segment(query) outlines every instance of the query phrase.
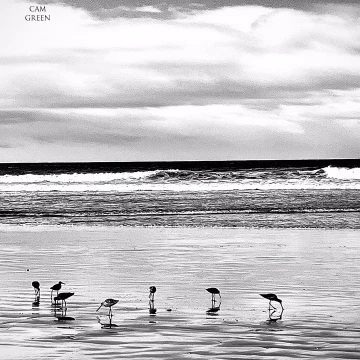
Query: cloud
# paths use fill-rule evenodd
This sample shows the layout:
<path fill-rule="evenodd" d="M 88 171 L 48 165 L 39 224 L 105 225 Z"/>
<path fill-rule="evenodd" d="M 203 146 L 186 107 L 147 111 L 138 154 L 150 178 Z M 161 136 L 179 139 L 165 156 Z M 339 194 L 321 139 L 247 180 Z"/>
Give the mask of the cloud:
<path fill-rule="evenodd" d="M 351 102 L 345 103 L 342 98 L 330 108 L 326 110 L 318 104 L 283 106 L 272 111 L 253 109 L 238 105 L 179 106 L 154 108 L 86 109 L 68 109 L 28 110 L 27 114 L 14 112 L 0 113 L 5 122 L 0 125 L 0 133 L 14 144 L 51 144 L 69 149 L 95 147 L 120 150 L 128 154 L 140 154 L 148 160 L 153 156 L 161 160 L 199 159 L 246 158 L 277 158 L 280 152 L 284 158 L 303 158 L 315 153 L 324 157 L 352 157 L 351 154 L 359 149 L 360 137 L 360 120 L 346 119 L 357 115 L 360 109 L 359 103 Z M 332 115 L 345 110 L 344 119 L 338 119 Z M 18 119 L 25 118 L 27 123 Z M 327 103 L 327 98 L 321 100 Z"/>
<path fill-rule="evenodd" d="M 195 2 L 192 0 L 170 0 L 165 3 L 158 0 L 122 0 L 121 3 L 124 8 L 149 7 L 170 7 L 182 9 L 205 9 L 209 10 L 221 8 L 229 6 L 261 6 L 275 8 L 284 8 L 307 9 L 307 10 L 325 6 L 332 6 L 347 7 L 359 4 L 356 0 L 320 0 L 314 1 L 284 0 L 198 0 Z M 55 4 L 60 2 L 75 7 L 85 9 L 91 13 L 100 9 L 113 9 L 119 6 L 119 0 L 99 0 L 95 1 L 83 0 L 37 0 L 38 4 Z"/>
<path fill-rule="evenodd" d="M 36 143 L 86 147 L 90 145 L 126 148 L 128 156 L 143 156 L 141 148 L 152 148 L 154 158 L 161 156 L 183 157 L 211 156 L 228 158 L 240 153 L 252 157 L 279 157 L 300 154 L 348 153 L 343 144 L 351 144 L 352 153 L 359 152 L 358 137 L 353 133 L 358 129 L 360 68 L 360 24 L 359 20 L 360 6 L 316 5 L 310 11 L 260 6 L 195 7 L 183 9 L 179 6 L 164 8 L 151 4 L 90 11 L 65 5 L 49 4 L 46 9 L 51 18 L 50 22 L 37 23 L 25 22 L 24 17 L 29 11 L 29 2 L 8 1 L 0 18 L 3 29 L 0 33 L 0 40 L 3 45 L 0 49 L 0 108 L 2 137 L 15 146 L 29 146 Z M 325 141 L 318 145 L 317 139 L 325 136 L 336 146 L 333 152 Z M 113 12 L 111 16 L 96 16 L 95 11 Z M 139 16 L 130 18 L 128 12 L 136 12 Z M 221 149 L 218 155 L 211 145 Z M 10 28 L 13 36 L 7 35 Z"/>
<path fill-rule="evenodd" d="M 326 14 L 321 15 L 292 10 L 276 10 L 260 7 L 236 7 L 197 12 L 184 18 L 162 21 L 151 19 L 118 19 L 108 22 L 95 21 L 83 11 L 57 5 L 47 10 L 53 12 L 54 25 L 36 24 L 46 28 L 46 33 L 38 26 L 26 24 L 28 32 L 18 43 L 2 50 L 7 64 L 1 66 L 6 74 L 2 93 L 8 93 L 11 98 L 17 97 L 24 106 L 36 105 L 65 107 L 74 106 L 120 107 L 135 106 L 165 106 L 186 103 L 203 105 L 207 103 L 241 100 L 248 97 L 273 97 L 280 93 L 304 92 L 322 89 L 350 89 L 357 86 L 360 76 L 359 48 L 360 40 L 360 27 L 357 21 Z M 67 27 L 59 21 L 67 17 Z"/>

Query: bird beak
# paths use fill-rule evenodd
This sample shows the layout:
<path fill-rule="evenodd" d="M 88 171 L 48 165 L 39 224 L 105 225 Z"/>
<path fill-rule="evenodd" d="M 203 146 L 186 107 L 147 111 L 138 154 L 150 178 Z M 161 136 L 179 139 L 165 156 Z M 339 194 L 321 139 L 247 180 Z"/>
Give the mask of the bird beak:
<path fill-rule="evenodd" d="M 96 311 L 97 312 L 103 305 L 103 303 L 101 303 L 99 307 Z"/>

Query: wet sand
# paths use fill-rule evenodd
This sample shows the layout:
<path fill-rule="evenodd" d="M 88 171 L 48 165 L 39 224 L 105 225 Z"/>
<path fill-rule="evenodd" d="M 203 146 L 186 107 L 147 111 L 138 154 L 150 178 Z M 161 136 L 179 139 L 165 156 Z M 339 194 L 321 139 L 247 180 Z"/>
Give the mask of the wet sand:
<path fill-rule="evenodd" d="M 0 262 L 0 359 L 262 359 L 299 358 L 358 359 L 360 355 L 360 267 L 360 231 L 342 230 L 251 229 L 177 228 L 95 228 L 7 227 L 0 230 L 1 243 Z M 61 309 L 56 309 L 50 302 L 50 286 L 61 280 L 65 283 L 62 290 L 76 293 L 68 299 L 66 316 L 75 320 L 59 320 Z M 280 308 L 271 315 L 274 321 L 269 321 L 268 302 L 258 294 L 273 292 L 283 299 L 284 311 L 280 320 Z M 211 295 L 204 290 L 212 285 L 221 289 L 222 301 L 219 312 L 211 315 L 206 313 L 211 304 Z M 109 297 L 121 300 L 114 307 L 110 326 L 106 308 L 96 311 L 102 301 Z M 156 284 L 155 304 L 156 314 L 149 314 L 148 287 Z M 41 283 L 41 295 L 39 304 L 33 304 L 35 298 L 31 283 L 34 279 Z"/>

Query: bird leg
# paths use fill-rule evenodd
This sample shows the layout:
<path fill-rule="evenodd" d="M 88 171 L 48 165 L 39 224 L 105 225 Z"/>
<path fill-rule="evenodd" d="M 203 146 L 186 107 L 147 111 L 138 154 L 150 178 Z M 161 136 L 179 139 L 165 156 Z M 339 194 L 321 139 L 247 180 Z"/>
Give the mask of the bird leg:
<path fill-rule="evenodd" d="M 274 307 L 271 303 L 271 299 L 269 302 L 269 308 L 270 310 L 270 306 L 274 309 L 276 309 L 276 307 Z"/>
<path fill-rule="evenodd" d="M 34 287 L 35 295 L 35 301 L 37 301 L 38 300 L 40 296 L 40 292 L 39 289 L 35 289 Z"/>

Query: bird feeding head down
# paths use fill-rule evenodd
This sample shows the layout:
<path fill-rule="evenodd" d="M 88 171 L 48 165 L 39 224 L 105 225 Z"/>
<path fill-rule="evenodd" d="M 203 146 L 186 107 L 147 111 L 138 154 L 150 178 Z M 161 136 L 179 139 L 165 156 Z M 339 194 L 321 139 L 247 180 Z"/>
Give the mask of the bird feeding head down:
<path fill-rule="evenodd" d="M 61 300 L 65 300 L 70 297 L 74 295 L 74 292 L 62 292 L 64 293 L 60 293 L 53 299 L 56 301 Z"/>
<path fill-rule="evenodd" d="M 119 302 L 119 300 L 111 299 L 106 299 L 105 301 L 101 303 L 99 307 L 96 311 L 99 311 L 102 306 L 109 307 L 111 310 L 111 307 Z"/>
<path fill-rule="evenodd" d="M 100 309 L 104 304 L 104 302 L 102 302 L 96 311 L 96 312 L 100 310 Z"/>
<path fill-rule="evenodd" d="M 278 298 L 276 294 L 270 293 L 267 294 L 260 294 L 260 295 L 268 300 L 269 300 L 269 306 L 270 306 L 274 307 L 271 304 L 272 300 L 273 301 L 280 303 L 280 304 L 283 310 L 282 300 Z"/>
<path fill-rule="evenodd" d="M 212 294 L 212 296 L 215 296 L 216 294 L 219 295 L 220 299 L 221 298 L 220 291 L 219 289 L 213 287 L 209 288 L 208 288 L 205 290 Z"/>
<path fill-rule="evenodd" d="M 282 301 L 282 300 L 277 297 L 278 296 L 272 293 L 267 293 L 269 294 L 261 294 L 259 295 L 271 301 L 283 302 Z"/>

